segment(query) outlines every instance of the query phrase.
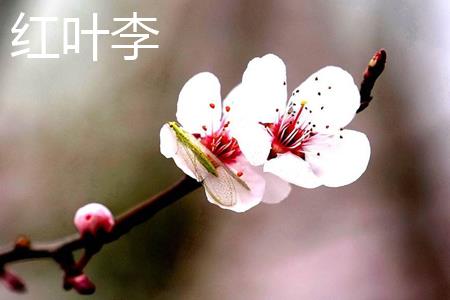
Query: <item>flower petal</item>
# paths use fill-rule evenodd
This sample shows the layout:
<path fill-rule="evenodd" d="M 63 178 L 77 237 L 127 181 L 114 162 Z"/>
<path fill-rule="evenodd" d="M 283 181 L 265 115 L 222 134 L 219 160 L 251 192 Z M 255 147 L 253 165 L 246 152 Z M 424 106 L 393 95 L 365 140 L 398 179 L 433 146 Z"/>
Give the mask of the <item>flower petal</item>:
<path fill-rule="evenodd" d="M 290 106 L 293 102 L 299 107 L 302 101 L 306 101 L 305 110 L 300 117 L 300 122 L 310 121 L 315 125 L 315 132 L 328 131 L 328 129 L 339 129 L 345 127 L 353 119 L 360 104 L 360 97 L 358 88 L 355 84 L 351 75 L 343 69 L 333 66 L 328 66 L 316 72 L 310 76 L 298 87 L 294 91 L 288 103 Z"/>
<path fill-rule="evenodd" d="M 306 161 L 310 164 L 313 171 L 320 179 L 324 185 L 331 187 L 336 187 L 350 184 L 359 178 L 363 174 L 367 167 L 370 156 L 370 144 L 366 135 L 360 132 L 351 130 L 343 130 L 337 134 L 329 137 L 328 147 L 316 146 L 311 145 L 305 155 Z"/>
<path fill-rule="evenodd" d="M 233 114 L 235 110 L 233 108 L 234 104 L 241 99 L 243 95 L 241 94 L 243 93 L 241 84 L 238 84 L 237 86 L 232 89 L 224 99 L 223 102 L 223 107 L 222 107 L 224 116 L 225 115 L 231 115 Z"/>
<path fill-rule="evenodd" d="M 244 95 L 242 99 L 235 103 L 239 110 L 245 113 L 246 119 L 253 119 L 259 122 L 267 123 L 268 122 L 275 122 L 285 106 L 287 98 L 286 81 L 286 68 L 284 63 L 280 58 L 273 54 L 268 54 L 262 57 L 256 57 L 250 61 L 243 75 L 242 82 L 242 86 Z"/>
<path fill-rule="evenodd" d="M 265 189 L 265 180 L 258 170 L 250 165 L 242 155 L 235 160 L 237 161 L 226 166 L 220 166 L 216 169 L 219 175 L 218 177 L 211 175 L 205 178 L 204 184 L 207 197 L 210 202 L 217 205 L 222 208 L 231 210 L 237 212 L 243 212 L 251 208 L 260 203 L 263 197 Z M 230 176 L 230 175 L 225 168 L 229 168 L 233 172 L 240 175 L 239 179 L 243 181 L 248 186 L 249 190 L 245 187 L 234 177 Z M 229 199 L 230 197 L 234 197 L 234 203 L 231 205 L 224 205 L 215 198 L 224 199 Z M 211 195 L 211 188 L 214 189 L 215 195 Z M 213 187 L 210 185 L 216 185 Z"/>
<path fill-rule="evenodd" d="M 216 76 L 211 73 L 204 72 L 196 75 L 186 82 L 179 95 L 177 107 L 177 120 L 183 127 L 187 131 L 191 133 L 196 133 L 203 134 L 206 128 L 208 131 L 218 129 L 220 124 L 221 114 L 221 106 L 220 83 Z"/>
<path fill-rule="evenodd" d="M 310 166 L 306 161 L 299 157 L 291 153 L 286 153 L 278 155 L 276 158 L 274 158 L 268 161 L 264 164 L 264 171 L 272 173 L 276 175 L 282 179 L 293 184 L 303 187 L 308 188 L 313 188 L 317 187 L 321 185 L 321 181 L 313 172 Z"/>
<path fill-rule="evenodd" d="M 233 136 L 238 142 L 241 150 L 252 165 L 262 165 L 266 160 L 270 151 L 272 139 L 271 137 L 265 128 L 255 121 L 248 120 L 247 116 L 249 112 L 236 109 L 236 104 L 244 97 L 242 83 L 233 89 L 226 97 L 223 103 L 224 111 L 223 110 L 224 118 L 229 124 L 228 128 L 231 136 Z"/>
<path fill-rule="evenodd" d="M 167 158 L 172 158 L 175 154 L 177 150 L 177 144 L 176 139 L 170 128 L 170 127 L 167 123 L 162 126 L 162 127 L 160 131 L 160 152 Z"/>
<path fill-rule="evenodd" d="M 242 122 L 242 120 L 245 120 L 247 112 L 246 112 L 243 107 L 239 110 L 239 106 L 236 110 L 236 103 L 239 103 L 244 97 L 244 93 L 241 83 L 234 88 L 230 92 L 225 98 L 222 105 L 223 109 L 223 113 L 222 122 L 229 122 L 229 128 Z"/>
<path fill-rule="evenodd" d="M 160 131 L 160 150 L 163 155 L 167 158 L 172 158 L 177 166 L 187 175 L 199 181 L 202 179 L 197 177 L 194 172 L 195 168 L 192 159 L 189 158 L 189 154 L 183 151 L 185 149 L 180 149 L 178 142 L 175 135 L 172 130 L 168 124 L 164 124 Z"/>
<path fill-rule="evenodd" d="M 230 129 L 231 135 L 235 137 L 238 142 L 240 149 L 246 158 L 252 165 L 256 166 L 261 165 L 265 163 L 269 155 L 271 149 L 272 137 L 269 133 L 264 126 L 256 123 L 248 122 L 235 122 L 231 124 Z"/>
<path fill-rule="evenodd" d="M 264 172 L 263 176 L 266 181 L 266 186 L 264 194 L 262 201 L 263 202 L 271 204 L 275 204 L 280 202 L 289 196 L 288 195 L 291 191 L 291 187 L 289 183 L 274 175 L 270 173 Z"/>

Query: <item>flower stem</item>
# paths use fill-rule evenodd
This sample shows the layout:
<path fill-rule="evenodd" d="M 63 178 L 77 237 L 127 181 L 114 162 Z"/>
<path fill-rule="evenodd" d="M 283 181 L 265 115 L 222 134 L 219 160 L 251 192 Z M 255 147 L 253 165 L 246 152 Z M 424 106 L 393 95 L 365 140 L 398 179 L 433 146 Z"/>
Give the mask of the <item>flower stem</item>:
<path fill-rule="evenodd" d="M 0 251 L 0 273 L 5 270 L 6 265 L 14 262 L 33 259 L 51 258 L 60 265 L 66 275 L 74 276 L 83 273 L 83 269 L 94 254 L 100 251 L 103 245 L 115 241 L 127 233 L 136 226 L 148 220 L 159 211 L 175 202 L 196 189 L 202 184 L 187 176 L 185 176 L 169 188 L 162 192 L 147 199 L 116 218 L 116 222 L 111 232 L 105 232 L 95 237 L 83 238 L 78 234 L 73 234 L 57 240 L 45 243 L 33 243 L 26 237 L 21 235 L 12 246 L 7 247 Z M 73 260 L 73 252 L 84 248 L 85 254 L 78 263 Z"/>

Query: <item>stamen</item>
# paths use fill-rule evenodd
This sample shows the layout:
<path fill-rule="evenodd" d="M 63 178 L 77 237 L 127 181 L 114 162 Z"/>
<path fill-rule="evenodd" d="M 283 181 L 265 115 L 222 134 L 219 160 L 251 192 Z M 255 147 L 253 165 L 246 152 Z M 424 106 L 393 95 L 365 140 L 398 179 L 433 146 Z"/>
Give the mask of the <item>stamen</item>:
<path fill-rule="evenodd" d="M 233 141 L 231 138 L 230 141 L 228 143 L 224 144 L 223 144 L 218 148 L 216 152 L 220 155 L 221 154 L 229 147 L 230 147 L 233 142 Z"/>
<path fill-rule="evenodd" d="M 296 117 L 295 118 L 294 122 L 297 122 L 307 102 L 307 100 L 302 100 L 301 102 L 301 106 L 297 113 Z"/>
<path fill-rule="evenodd" d="M 283 124 L 283 125 L 280 132 L 279 133 L 278 138 L 281 140 L 284 135 L 284 134 L 286 131 L 288 127 L 288 124 Z"/>
<path fill-rule="evenodd" d="M 289 148 L 294 149 L 298 148 L 302 143 L 303 142 L 303 138 L 299 138 L 301 139 L 298 139 L 295 143 L 290 146 L 289 147 Z"/>
<path fill-rule="evenodd" d="M 271 157 L 269 154 L 269 159 L 275 157 L 277 153 L 281 153 L 290 152 L 298 156 L 303 159 L 305 159 L 304 146 L 311 142 L 311 137 L 317 134 L 312 129 L 317 127 L 317 124 L 312 124 L 309 115 L 312 114 L 312 110 L 308 110 L 306 105 L 309 101 L 305 100 L 297 101 L 291 101 L 286 108 L 282 116 L 279 116 L 277 123 L 261 123 L 273 138 L 272 144 Z M 302 119 L 301 117 L 304 109 L 309 112 L 308 116 L 303 115 Z M 297 104 L 300 104 L 299 109 L 294 109 Z"/>
<path fill-rule="evenodd" d="M 305 135 L 304 133 L 293 145 L 290 146 L 294 149 L 298 147 L 302 144 L 304 140 L 310 137 L 310 134 L 308 130 L 306 133 L 305 131 Z"/>
<path fill-rule="evenodd" d="M 283 142 L 283 143 L 287 145 L 288 144 L 292 141 L 292 139 L 296 136 L 299 131 L 297 128 L 293 130 L 292 131 L 288 136 L 287 136 Z"/>
<path fill-rule="evenodd" d="M 205 136 L 198 135 L 196 136 L 204 146 L 205 146 L 220 160 L 224 163 L 231 163 L 235 162 L 236 157 L 241 153 L 239 146 L 237 142 L 234 138 L 230 137 L 227 128 L 230 122 L 223 118 L 222 119 L 219 126 L 218 130 L 213 130 L 214 123 L 211 120 L 211 127 L 207 127 L 206 125 L 202 125 L 202 129 L 207 132 Z"/>
<path fill-rule="evenodd" d="M 220 137 L 215 141 L 215 146 L 216 148 L 219 144 L 220 146 L 221 140 L 222 142 L 223 135 L 218 136 Z"/>

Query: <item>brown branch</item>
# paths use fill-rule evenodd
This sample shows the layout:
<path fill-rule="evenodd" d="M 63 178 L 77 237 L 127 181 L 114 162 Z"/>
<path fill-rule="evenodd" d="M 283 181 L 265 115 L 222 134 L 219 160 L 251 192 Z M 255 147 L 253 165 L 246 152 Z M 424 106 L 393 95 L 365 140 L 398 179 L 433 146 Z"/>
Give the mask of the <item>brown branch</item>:
<path fill-rule="evenodd" d="M 356 113 L 358 113 L 362 111 L 369 106 L 370 103 L 373 98 L 371 95 L 372 90 L 377 79 L 383 71 L 385 67 L 387 57 L 385 49 L 379 49 L 374 55 L 369 62 L 363 74 L 363 79 L 360 86 L 360 106 Z"/>
<path fill-rule="evenodd" d="M 202 185 L 186 175 L 182 179 L 166 190 L 150 198 L 134 207 L 116 218 L 115 225 L 110 233 L 102 232 L 95 237 L 87 236 L 83 238 L 78 234 L 74 234 L 55 241 L 44 243 L 31 243 L 29 239 L 24 236 L 19 237 L 14 244 L 0 251 L 0 276 L 8 287 L 17 292 L 24 291 L 24 287 L 16 283 L 22 281 L 18 277 L 6 270 L 5 266 L 11 263 L 24 260 L 50 258 L 59 264 L 65 273 L 64 288 L 68 289 L 75 288 L 79 293 L 86 294 L 94 293 L 95 287 L 83 273 L 83 269 L 89 261 L 91 257 L 101 250 L 102 245 L 115 241 L 133 228 L 149 219 L 159 211 L 175 202 Z M 74 261 L 73 252 L 84 248 L 84 254 L 78 262 Z"/>

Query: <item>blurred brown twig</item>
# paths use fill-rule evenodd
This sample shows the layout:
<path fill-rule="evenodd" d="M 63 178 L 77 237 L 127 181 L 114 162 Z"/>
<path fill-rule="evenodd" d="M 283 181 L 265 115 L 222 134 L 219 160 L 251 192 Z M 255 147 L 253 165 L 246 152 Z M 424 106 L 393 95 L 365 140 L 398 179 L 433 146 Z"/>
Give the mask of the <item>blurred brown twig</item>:
<path fill-rule="evenodd" d="M 78 234 L 71 235 L 58 240 L 46 243 L 32 243 L 27 237 L 23 236 L 19 237 L 13 245 L 4 250 L 0 251 L 0 277 L 7 287 L 16 292 L 21 292 L 25 291 L 25 285 L 20 278 L 7 270 L 5 266 L 10 263 L 24 260 L 46 258 L 51 258 L 61 267 L 64 272 L 64 283 L 63 285 L 66 290 L 73 288 L 81 294 L 92 294 L 95 290 L 95 286 L 83 272 L 84 268 L 92 257 L 101 249 L 103 245 L 115 241 L 138 225 L 149 219 L 159 211 L 175 202 L 202 185 L 188 176 L 184 176 L 182 179 L 166 190 L 154 196 L 143 202 L 116 218 L 116 222 L 111 232 L 107 233 L 103 232 L 95 237 L 87 236 L 83 238 Z M 74 258 L 73 252 L 84 248 L 84 254 L 77 263 Z"/>

